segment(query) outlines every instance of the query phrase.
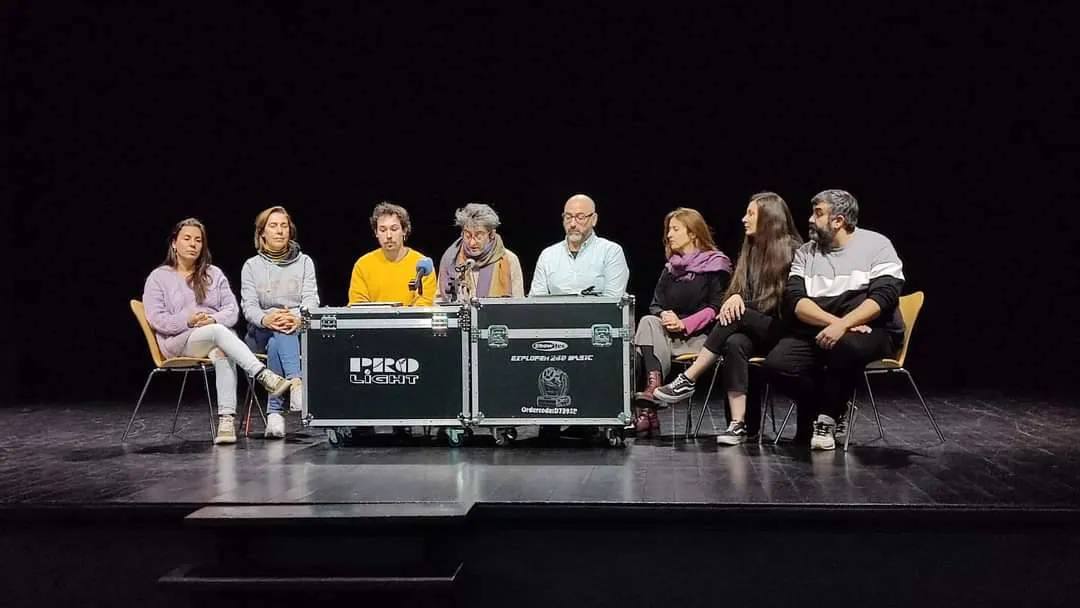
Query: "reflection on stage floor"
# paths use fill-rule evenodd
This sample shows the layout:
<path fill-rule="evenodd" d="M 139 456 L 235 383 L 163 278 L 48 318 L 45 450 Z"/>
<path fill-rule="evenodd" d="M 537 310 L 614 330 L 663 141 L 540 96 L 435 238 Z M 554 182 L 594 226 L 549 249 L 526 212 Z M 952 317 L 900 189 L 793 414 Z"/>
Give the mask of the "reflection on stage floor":
<path fill-rule="evenodd" d="M 41 405 L 0 409 L 0 503 L 9 505 L 122 503 L 189 504 L 422 502 L 441 503 L 547 503 L 653 505 L 946 505 L 1070 507 L 1080 503 L 1080 408 L 1061 402 L 962 394 L 934 397 L 933 405 L 948 442 L 940 446 L 916 401 L 884 398 L 880 404 L 888 442 L 879 441 L 871 419 L 861 418 L 850 451 L 814 453 L 789 443 L 717 447 L 712 435 L 726 424 L 721 413 L 705 421 L 700 439 L 685 442 L 680 436 L 633 440 L 626 449 L 613 449 L 571 438 L 547 442 L 526 426 L 514 446 L 496 447 L 491 436 L 477 435 L 469 445 L 453 449 L 417 428 L 412 439 L 383 434 L 358 437 L 352 446 L 332 448 L 318 429 L 302 428 L 293 416 L 285 442 L 243 437 L 236 446 L 215 447 L 210 442 L 205 405 L 191 404 L 182 411 L 177 437 L 168 435 L 173 409 L 167 404 L 147 404 L 126 445 L 119 441 L 130 410 L 128 404 Z M 684 428 L 680 410 L 673 425 L 670 411 L 661 415 L 666 433 Z"/>

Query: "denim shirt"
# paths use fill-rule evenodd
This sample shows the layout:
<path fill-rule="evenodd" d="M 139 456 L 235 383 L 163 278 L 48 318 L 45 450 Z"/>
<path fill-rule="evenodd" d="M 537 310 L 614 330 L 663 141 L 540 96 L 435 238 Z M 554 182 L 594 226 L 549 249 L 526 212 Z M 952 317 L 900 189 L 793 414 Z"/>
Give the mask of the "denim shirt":
<path fill-rule="evenodd" d="M 576 256 L 572 255 L 565 240 L 545 248 L 539 256 L 533 277 L 529 295 L 575 295 L 592 286 L 600 294 L 607 297 L 619 297 L 624 295 L 629 277 L 629 269 L 621 246 L 594 233 L 582 245 Z"/>

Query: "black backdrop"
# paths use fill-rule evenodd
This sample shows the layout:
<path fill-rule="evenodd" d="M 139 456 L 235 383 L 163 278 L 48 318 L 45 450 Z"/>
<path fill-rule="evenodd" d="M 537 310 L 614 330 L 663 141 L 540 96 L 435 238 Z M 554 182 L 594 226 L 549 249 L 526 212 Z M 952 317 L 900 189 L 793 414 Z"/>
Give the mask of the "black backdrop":
<path fill-rule="evenodd" d="M 853 191 L 862 203 L 862 224 L 890 235 L 905 263 L 909 290 L 924 289 L 929 298 L 911 355 L 913 368 L 928 387 L 992 387 L 1022 391 L 1067 386 L 1068 354 L 1078 347 L 1071 310 L 1078 266 L 1072 247 L 1077 158 L 1078 52 L 1064 5 L 999 1 L 870 7 L 865 3 L 718 4 L 707 10 L 638 10 L 616 3 L 605 9 L 455 5 L 453 9 L 366 8 L 357 3 L 215 3 L 211 6 L 140 7 L 130 3 L 72 7 L 32 2 L 6 2 L 9 113 L 4 194 L 12 203 L 5 232 L 14 237 L 3 368 L 15 401 L 134 399 L 149 362 L 127 304 L 165 251 L 166 232 L 177 219 L 195 215 L 207 223 L 214 258 L 238 288 L 240 264 L 251 254 L 252 217 L 263 207 L 284 203 L 299 223 L 301 244 L 316 260 L 324 302 L 343 304 L 352 261 L 375 245 L 366 223 L 372 204 L 388 198 L 408 206 L 415 219 L 414 247 L 434 257 L 453 239 L 452 212 L 466 201 L 490 201 L 503 216 L 505 240 L 530 270 L 540 249 L 561 237 L 560 205 L 573 192 L 587 192 L 599 202 L 599 232 L 624 244 L 632 269 L 631 290 L 646 301 L 662 264 L 661 217 L 676 205 L 699 207 L 714 227 L 723 250 L 737 252 L 740 216 L 749 193 L 767 188 L 783 194 L 804 226 L 811 195 L 833 186 Z"/>

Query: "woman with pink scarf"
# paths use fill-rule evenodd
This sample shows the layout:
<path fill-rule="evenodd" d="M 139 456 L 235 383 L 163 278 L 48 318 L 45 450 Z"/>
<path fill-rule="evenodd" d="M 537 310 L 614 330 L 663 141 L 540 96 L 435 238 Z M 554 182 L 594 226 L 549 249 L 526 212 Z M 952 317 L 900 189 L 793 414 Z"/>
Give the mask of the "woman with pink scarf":
<path fill-rule="evenodd" d="M 645 370 L 645 388 L 636 394 L 638 402 L 637 432 L 659 433 L 659 420 L 656 414 L 656 401 L 653 394 L 670 372 L 673 357 L 681 354 L 696 353 L 701 349 L 721 307 L 732 267 L 730 259 L 717 249 L 709 227 L 700 213 L 694 209 L 679 208 L 667 214 L 664 220 L 665 232 L 665 253 L 668 260 L 658 280 L 648 314 L 639 321 L 634 340 Z"/>

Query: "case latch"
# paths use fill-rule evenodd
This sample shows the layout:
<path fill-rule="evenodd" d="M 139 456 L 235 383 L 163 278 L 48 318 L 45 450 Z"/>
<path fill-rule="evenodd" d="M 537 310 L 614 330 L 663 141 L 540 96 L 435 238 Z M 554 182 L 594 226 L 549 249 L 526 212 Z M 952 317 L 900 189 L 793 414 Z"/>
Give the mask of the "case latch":
<path fill-rule="evenodd" d="M 447 335 L 448 321 L 446 313 L 438 312 L 433 314 L 431 320 L 433 336 L 444 337 Z"/>
<path fill-rule="evenodd" d="M 613 343 L 613 329 L 611 325 L 605 324 L 596 324 L 591 327 L 591 342 L 594 347 L 610 347 Z"/>
<path fill-rule="evenodd" d="M 320 318 L 320 330 L 323 335 L 332 334 L 336 332 L 337 326 L 337 320 L 335 315 L 326 315 Z"/>
<path fill-rule="evenodd" d="M 509 346 L 509 328 L 504 325 L 493 325 L 488 327 L 488 344 L 489 348 L 505 348 Z"/>

